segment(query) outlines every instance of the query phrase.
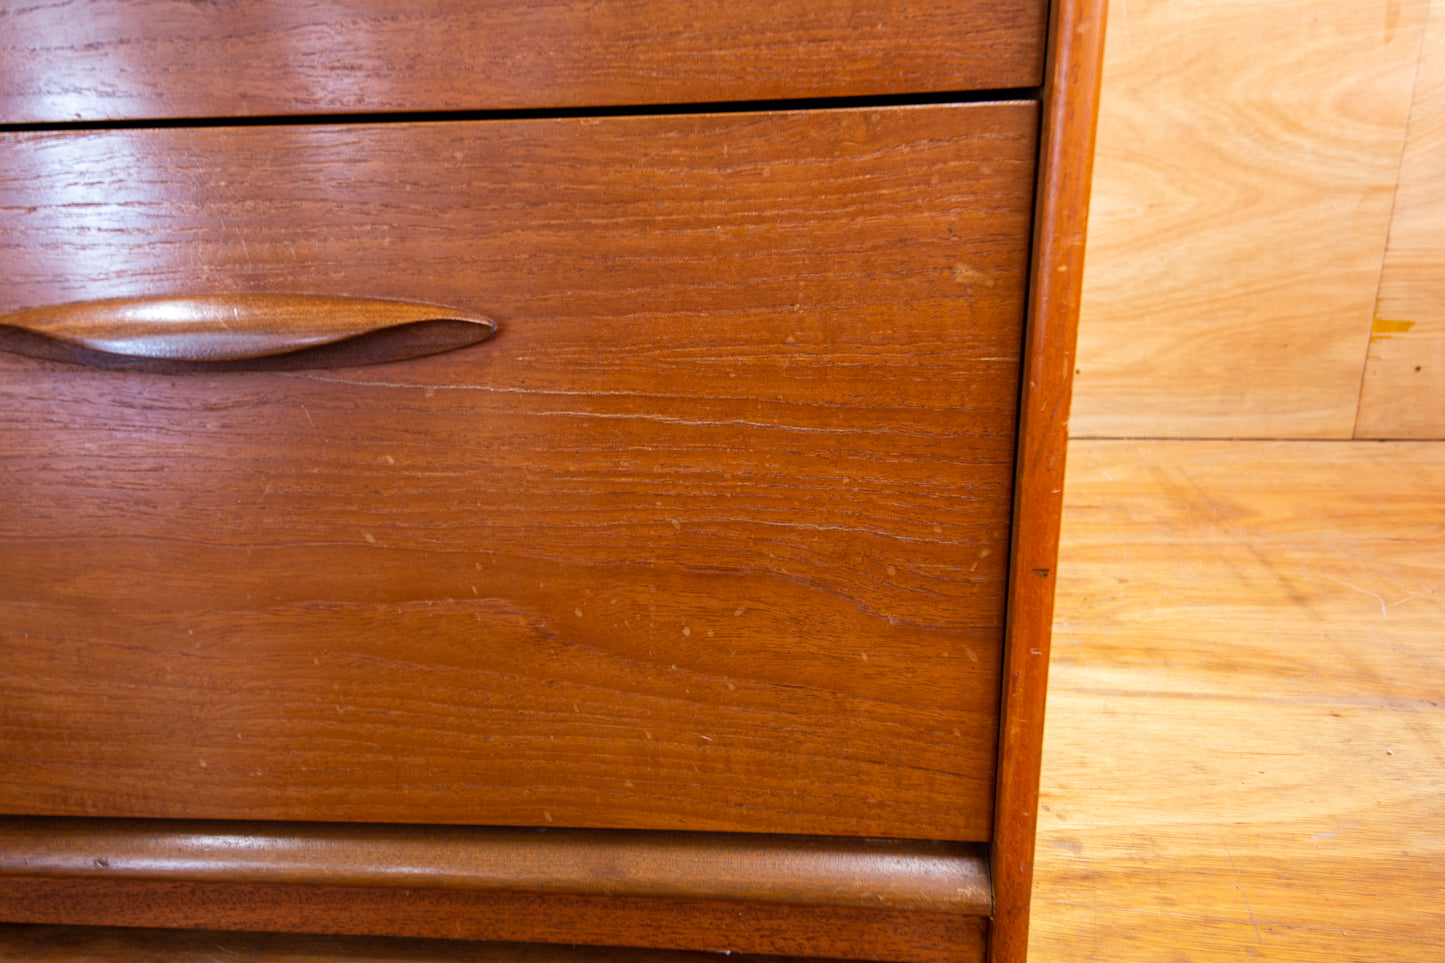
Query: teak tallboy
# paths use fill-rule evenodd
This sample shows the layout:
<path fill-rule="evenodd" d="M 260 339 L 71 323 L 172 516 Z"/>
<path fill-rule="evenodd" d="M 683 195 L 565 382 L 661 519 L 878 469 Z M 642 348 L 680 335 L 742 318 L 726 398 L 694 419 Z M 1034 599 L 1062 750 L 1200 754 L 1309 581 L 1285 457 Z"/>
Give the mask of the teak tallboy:
<path fill-rule="evenodd" d="M 43 1 L 0 5 L 0 952 L 6 959 L 201 959 L 218 947 L 247 959 L 693 960 L 714 953 L 889 961 L 1024 959 L 1050 622 L 1103 15 L 1103 0 L 790 0 L 477 3 Z"/>

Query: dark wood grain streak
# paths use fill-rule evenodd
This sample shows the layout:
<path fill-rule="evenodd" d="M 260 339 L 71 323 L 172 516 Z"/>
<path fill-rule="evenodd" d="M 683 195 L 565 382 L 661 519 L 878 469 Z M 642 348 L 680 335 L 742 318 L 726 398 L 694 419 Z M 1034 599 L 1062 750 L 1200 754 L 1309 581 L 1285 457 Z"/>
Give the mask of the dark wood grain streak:
<path fill-rule="evenodd" d="M 446 827 L 0 817 L 0 877 L 115 879 L 380 887 L 783 903 L 988 915 L 991 899 L 987 864 L 980 845 L 920 841 L 724 834 Z"/>
<path fill-rule="evenodd" d="M 178 0 L 45 0 L 0 5 L 0 123 L 25 122 L 595 106 L 906 93 L 1033 86 L 1040 82 L 1046 5 L 1043 0 L 1003 3 L 969 0 L 793 0 L 785 4 L 754 0 L 698 4 L 689 0 L 544 0 L 508 4 L 445 0 L 399 6 L 382 0 L 232 0 L 221 7 Z"/>
<path fill-rule="evenodd" d="M 0 879 L 0 903 L 10 921 L 137 927 L 165 927 L 589 944 L 831 957 L 909 963 L 934 963 L 938 960 L 983 961 L 985 921 L 982 917 L 829 907 L 485 893 L 442 890 L 408 890 L 116 881 L 102 888 L 83 880 Z"/>
<path fill-rule="evenodd" d="M 1059 0 L 1054 7 L 1048 80 L 1045 95 L 1034 257 L 1031 271 L 1028 338 L 1025 353 L 1004 672 L 995 829 L 991 843 L 995 890 L 994 920 L 990 930 L 990 960 L 996 963 L 1021 963 L 1026 958 L 1041 757 L 1072 379 L 1084 256 L 1095 125 L 1106 14 L 1106 0 Z"/>
<path fill-rule="evenodd" d="M 8 134 L 0 140 L 0 310 L 103 297 L 279 291 L 429 300 L 497 319 L 503 335 L 474 349 L 355 371 L 174 377 L 84 371 L 38 361 L 0 358 L 0 809 L 17 814 L 273 819 L 775 832 L 984 840 L 990 835 L 1000 654 L 1037 105 L 1001 104 L 812 113 L 445 124 Z"/>
<path fill-rule="evenodd" d="M 31 924 L 0 925 L 0 958 L 13 963 L 130 963 L 141 959 L 155 963 L 304 963 L 335 960 L 356 963 L 805 963 L 805 958 L 622 948 L 447 940 L 157 929 L 47 926 Z M 815 958 L 806 958 L 807 963 L 829 963 Z"/>

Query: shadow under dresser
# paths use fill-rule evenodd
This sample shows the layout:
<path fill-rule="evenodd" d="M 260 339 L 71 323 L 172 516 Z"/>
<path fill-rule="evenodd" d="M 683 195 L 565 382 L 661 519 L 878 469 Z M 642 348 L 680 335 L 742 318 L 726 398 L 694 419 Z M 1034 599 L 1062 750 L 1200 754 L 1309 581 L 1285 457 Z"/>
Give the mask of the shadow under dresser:
<path fill-rule="evenodd" d="M 200 959 L 217 941 L 248 959 L 702 960 L 712 951 L 896 961 L 1023 958 L 1065 436 L 1103 9 L 1097 0 L 854 2 L 235 3 L 91 2 L 0 5 L 0 874 L 0 957 Z"/>

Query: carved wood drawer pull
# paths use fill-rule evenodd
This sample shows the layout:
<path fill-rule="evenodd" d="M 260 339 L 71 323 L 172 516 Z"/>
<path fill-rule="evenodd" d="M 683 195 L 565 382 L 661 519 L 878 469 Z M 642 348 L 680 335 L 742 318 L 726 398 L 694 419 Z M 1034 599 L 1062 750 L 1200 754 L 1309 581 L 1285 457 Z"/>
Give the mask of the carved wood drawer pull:
<path fill-rule="evenodd" d="M 376 299 L 292 294 L 242 294 L 98 300 L 30 309 L 0 316 L 0 351 L 98 368 L 163 372 L 314 369 L 385 363 L 441 353 L 485 341 L 496 333 L 497 323 L 482 316 L 425 303 Z"/>

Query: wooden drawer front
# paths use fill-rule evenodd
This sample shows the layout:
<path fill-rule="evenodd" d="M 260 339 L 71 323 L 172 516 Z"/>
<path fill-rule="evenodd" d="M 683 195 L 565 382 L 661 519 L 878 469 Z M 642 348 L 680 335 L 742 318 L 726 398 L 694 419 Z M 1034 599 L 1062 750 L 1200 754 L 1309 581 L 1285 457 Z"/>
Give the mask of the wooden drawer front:
<path fill-rule="evenodd" d="M 418 4 L 365 0 L 234 0 L 218 6 L 182 0 L 30 0 L 0 4 L 0 122 L 67 122 L 77 120 L 620 105 L 1010 88 L 1041 84 L 1046 7 L 1043 1 L 923 0 L 902 4 L 889 0 L 736 0 L 533 0 L 524 4 L 444 0 Z"/>
<path fill-rule="evenodd" d="M 11 134 L 0 141 L 0 310 L 85 299 L 186 292 L 297 291 L 431 300 L 493 316 L 502 327 L 493 341 L 430 359 L 332 371 L 174 375 L 106 372 L 0 355 L 0 811 L 13 813 L 591 826 L 986 839 L 989 835 L 1020 345 L 1035 146 L 1033 103 L 630 119 Z"/>

